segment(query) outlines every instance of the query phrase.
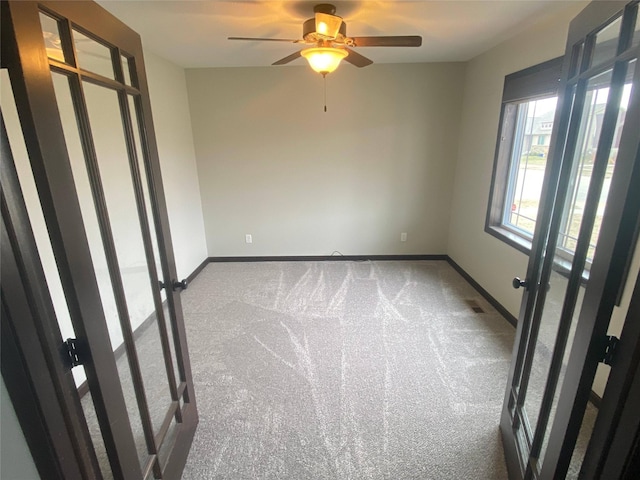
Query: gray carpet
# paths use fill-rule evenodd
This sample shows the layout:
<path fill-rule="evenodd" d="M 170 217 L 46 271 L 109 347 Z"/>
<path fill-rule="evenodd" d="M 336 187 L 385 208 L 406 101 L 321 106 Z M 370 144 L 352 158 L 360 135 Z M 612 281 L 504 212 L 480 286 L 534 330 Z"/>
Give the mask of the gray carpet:
<path fill-rule="evenodd" d="M 220 263 L 209 264 L 182 295 L 200 422 L 182 478 L 191 479 L 507 479 L 498 426 L 515 329 L 444 261 L 388 262 L 340 262 Z M 467 301 L 474 300 L 486 313 L 475 313 Z"/>

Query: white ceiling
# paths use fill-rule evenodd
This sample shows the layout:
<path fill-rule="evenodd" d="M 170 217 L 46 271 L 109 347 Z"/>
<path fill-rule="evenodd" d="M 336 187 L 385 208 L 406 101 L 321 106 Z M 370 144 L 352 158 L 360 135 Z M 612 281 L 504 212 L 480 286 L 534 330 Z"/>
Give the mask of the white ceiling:
<path fill-rule="evenodd" d="M 151 0 L 98 0 L 100 4 L 140 34 L 146 48 L 184 68 L 211 67 L 266 66 L 292 53 L 302 46 L 281 42 L 228 41 L 228 36 L 289 38 L 294 39 L 301 38 L 303 20 L 313 17 L 313 6 L 323 1 L 259 0 L 230 1 L 226 0 Z M 572 0 L 513 0 L 491 1 L 482 0 L 406 1 L 381 0 L 377 1 L 335 1 L 338 15 L 342 16 L 347 24 L 347 35 L 354 36 L 398 35 L 422 35 L 423 45 L 417 48 L 363 47 L 356 50 L 377 63 L 396 63 L 466 61 L 487 50 L 539 20 L 568 7 Z M 291 65 L 304 64 L 304 59 L 296 59 Z"/>

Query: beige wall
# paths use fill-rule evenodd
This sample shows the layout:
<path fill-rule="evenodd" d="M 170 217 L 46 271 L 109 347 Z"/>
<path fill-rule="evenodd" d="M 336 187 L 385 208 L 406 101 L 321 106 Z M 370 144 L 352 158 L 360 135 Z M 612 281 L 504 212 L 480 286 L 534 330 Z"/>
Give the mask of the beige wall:
<path fill-rule="evenodd" d="M 327 77 L 327 113 L 323 112 L 323 79 L 306 66 L 187 70 L 187 81 L 209 256 L 329 255 L 336 250 L 344 254 L 442 254 L 446 252 L 464 73 L 463 63 L 374 65 L 361 70 L 346 64 Z M 400 243 L 401 231 L 409 234 L 407 243 Z M 245 244 L 245 234 L 253 234 L 253 244 Z"/>
<path fill-rule="evenodd" d="M 0 478 L 10 480 L 32 480 L 40 478 L 32 456 L 27 444 L 12 403 L 5 385 L 4 379 L 0 376 L 0 416 L 1 420 L 0 437 Z"/>
<path fill-rule="evenodd" d="M 158 148 L 177 271 L 180 280 L 190 274 L 208 257 L 207 253 L 199 184 L 193 141 L 185 74 L 183 69 L 146 50 L 144 54 Z"/>

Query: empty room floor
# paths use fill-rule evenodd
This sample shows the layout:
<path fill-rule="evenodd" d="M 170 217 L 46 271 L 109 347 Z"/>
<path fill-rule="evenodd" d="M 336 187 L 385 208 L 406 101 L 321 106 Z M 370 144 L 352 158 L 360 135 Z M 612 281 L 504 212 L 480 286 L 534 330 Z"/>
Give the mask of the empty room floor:
<path fill-rule="evenodd" d="M 445 261 L 319 262 L 209 263 L 182 296 L 200 422 L 183 476 L 187 479 L 507 479 L 507 474 L 498 426 L 515 330 L 492 306 Z"/>

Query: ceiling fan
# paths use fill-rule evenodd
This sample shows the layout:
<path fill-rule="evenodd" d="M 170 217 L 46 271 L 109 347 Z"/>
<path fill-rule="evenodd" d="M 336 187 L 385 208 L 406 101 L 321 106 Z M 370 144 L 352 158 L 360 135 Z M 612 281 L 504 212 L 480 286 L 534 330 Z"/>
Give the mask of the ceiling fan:
<path fill-rule="evenodd" d="M 356 52 L 351 48 L 358 47 L 419 47 L 422 43 L 422 37 L 414 35 L 410 36 L 380 36 L 348 37 L 346 31 L 346 24 L 341 17 L 335 15 L 336 9 L 335 5 L 323 3 L 314 7 L 315 16 L 304 22 L 302 39 L 256 38 L 246 37 L 228 37 L 229 40 L 268 41 L 295 43 L 311 46 L 296 52 L 273 63 L 273 65 L 284 65 L 302 56 L 307 59 L 312 69 L 324 76 L 334 71 L 343 59 L 357 67 L 364 67 L 374 63 L 370 59 Z"/>

